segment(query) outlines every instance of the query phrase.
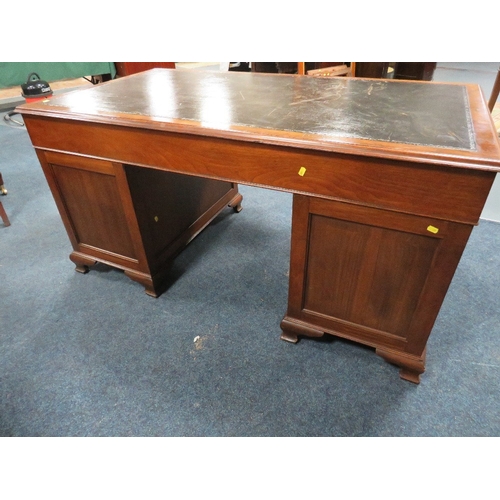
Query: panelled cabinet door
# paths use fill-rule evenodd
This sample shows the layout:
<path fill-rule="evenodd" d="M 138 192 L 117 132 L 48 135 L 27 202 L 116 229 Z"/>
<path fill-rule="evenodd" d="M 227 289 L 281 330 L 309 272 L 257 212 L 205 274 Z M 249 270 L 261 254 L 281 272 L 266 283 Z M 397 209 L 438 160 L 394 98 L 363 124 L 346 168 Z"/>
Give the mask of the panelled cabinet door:
<path fill-rule="evenodd" d="M 123 194 L 120 184 L 123 176 L 121 166 L 111 162 L 51 152 L 42 153 L 45 160 L 42 164 L 75 251 L 118 262 L 124 259 L 129 263 L 138 262 L 140 254 L 134 241 L 136 236 L 127 216 L 127 203 L 130 197 Z"/>

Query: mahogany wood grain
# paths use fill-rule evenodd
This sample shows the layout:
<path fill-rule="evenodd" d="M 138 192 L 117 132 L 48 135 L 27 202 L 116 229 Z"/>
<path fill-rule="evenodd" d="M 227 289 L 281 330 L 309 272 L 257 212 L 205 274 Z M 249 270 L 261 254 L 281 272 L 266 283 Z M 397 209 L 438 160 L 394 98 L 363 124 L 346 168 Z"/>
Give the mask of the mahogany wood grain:
<path fill-rule="evenodd" d="M 294 323 L 294 336 L 306 325 L 375 347 L 379 353 L 393 352 L 391 359 L 396 359 L 396 352 L 401 352 L 402 377 L 415 381 L 423 371 L 422 358 L 427 340 L 470 233 L 473 226 L 363 207 L 295 195 L 293 213 L 294 228 L 291 253 L 289 307 L 282 328 L 288 331 Z M 301 335 L 311 335 L 305 327 Z"/>
<path fill-rule="evenodd" d="M 229 72 L 214 73 L 156 69 L 41 102 L 19 107 L 74 249 L 71 258 L 83 272 L 97 260 L 124 269 L 128 276 L 144 285 L 149 294 L 157 295 L 174 256 L 228 204 L 239 211 L 242 203 L 236 182 L 294 193 L 293 205 L 288 308 L 281 324 L 282 339 L 296 343 L 302 336 L 319 337 L 327 333 L 371 346 L 379 356 L 400 367 L 400 377 L 418 384 L 425 369 L 426 344 L 473 226 L 477 223 L 500 164 L 500 145 L 483 95 L 478 85 L 343 78 L 305 78 L 300 76 Z"/>
<path fill-rule="evenodd" d="M 495 175 L 493 171 L 475 169 L 471 170 L 410 162 L 356 156 L 303 149 L 198 136 L 82 122 L 67 122 L 39 117 L 25 116 L 33 144 L 50 150 L 75 151 L 82 155 L 161 169 L 203 177 L 283 190 L 334 199 L 351 201 L 429 216 L 449 218 L 476 224 Z M 307 170 L 304 176 L 298 174 L 303 166 Z"/>

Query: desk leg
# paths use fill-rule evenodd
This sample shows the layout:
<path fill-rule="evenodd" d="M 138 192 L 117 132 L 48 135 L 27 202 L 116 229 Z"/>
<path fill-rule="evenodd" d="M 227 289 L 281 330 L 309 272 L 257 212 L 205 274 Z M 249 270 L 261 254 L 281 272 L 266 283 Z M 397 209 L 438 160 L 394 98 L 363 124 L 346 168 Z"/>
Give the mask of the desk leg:
<path fill-rule="evenodd" d="M 97 260 L 90 258 L 83 254 L 79 252 L 72 252 L 70 255 L 70 259 L 75 265 L 75 270 L 80 273 L 85 274 L 89 272 L 90 268 L 97 263 Z"/>
<path fill-rule="evenodd" d="M 162 280 L 155 280 L 151 275 L 137 271 L 133 270 L 125 270 L 125 275 L 130 279 L 140 284 L 144 287 L 146 295 L 154 298 L 158 298 L 161 294 L 163 290 L 162 285 Z"/>
<path fill-rule="evenodd" d="M 242 203 L 243 197 L 240 193 L 236 193 L 238 194 L 228 203 L 228 207 L 233 208 L 233 210 L 237 213 L 241 212 L 242 208 Z"/>
<path fill-rule="evenodd" d="M 325 332 L 317 329 L 313 328 L 309 325 L 295 321 L 294 321 L 286 317 L 282 321 L 280 326 L 282 330 L 281 339 L 287 341 L 291 343 L 296 343 L 299 341 L 299 337 L 304 336 L 308 337 L 317 338 L 323 337 Z"/>
<path fill-rule="evenodd" d="M 381 348 L 377 348 L 375 353 L 384 359 L 384 360 L 401 368 L 399 373 L 401 378 L 408 381 L 418 384 L 420 383 L 420 376 L 425 370 L 426 349 L 421 356 L 415 356 L 404 352 Z"/>

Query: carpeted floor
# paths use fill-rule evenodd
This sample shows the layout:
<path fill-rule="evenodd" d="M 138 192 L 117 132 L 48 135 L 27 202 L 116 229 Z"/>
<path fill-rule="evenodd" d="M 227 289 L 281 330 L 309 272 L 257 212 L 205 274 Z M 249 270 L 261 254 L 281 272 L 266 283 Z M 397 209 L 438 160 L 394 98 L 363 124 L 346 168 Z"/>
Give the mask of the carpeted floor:
<path fill-rule="evenodd" d="M 483 221 L 473 232 L 428 344 L 427 370 L 418 386 L 399 379 L 398 369 L 375 355 L 372 349 L 342 340 L 302 340 L 296 346 L 279 340 L 279 323 L 286 310 L 290 227 L 291 195 L 242 186 L 244 209 L 239 215 L 227 210 L 176 259 L 170 289 L 157 300 L 146 296 L 141 286 L 125 277 L 122 272 L 99 265 L 87 275 L 78 274 L 69 260 L 70 244 L 25 130 L 4 124 L 0 125 L 0 168 L 10 194 L 1 199 L 13 225 L 0 229 L 0 436 L 500 436 L 500 224 Z"/>

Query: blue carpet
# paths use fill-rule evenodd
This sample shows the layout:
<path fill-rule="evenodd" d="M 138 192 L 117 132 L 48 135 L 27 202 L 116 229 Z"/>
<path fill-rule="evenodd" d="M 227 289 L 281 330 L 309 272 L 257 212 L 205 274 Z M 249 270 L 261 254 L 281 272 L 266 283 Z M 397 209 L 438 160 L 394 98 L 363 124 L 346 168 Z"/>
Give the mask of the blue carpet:
<path fill-rule="evenodd" d="M 427 346 L 427 370 L 418 386 L 399 379 L 398 369 L 376 356 L 371 348 L 333 338 L 322 340 L 302 339 L 296 346 L 280 340 L 279 323 L 286 311 L 291 209 L 290 194 L 241 186 L 244 210 L 238 215 L 227 209 L 175 260 L 170 289 L 156 300 L 145 295 L 142 287 L 117 270 L 99 264 L 85 276 L 75 272 L 69 257 L 71 246 L 25 129 L 0 124 L 0 168 L 10 194 L 1 199 L 13 225 L 0 228 L 0 436 L 498 436 L 500 432 L 500 225 L 483 220 L 472 234 Z"/>

